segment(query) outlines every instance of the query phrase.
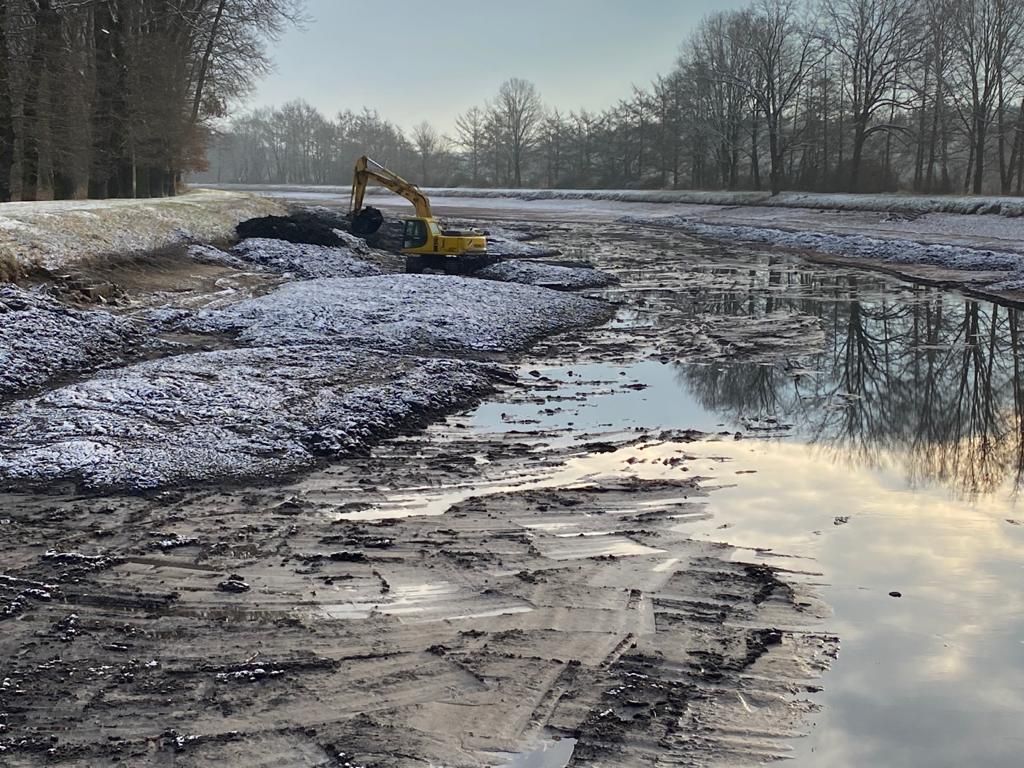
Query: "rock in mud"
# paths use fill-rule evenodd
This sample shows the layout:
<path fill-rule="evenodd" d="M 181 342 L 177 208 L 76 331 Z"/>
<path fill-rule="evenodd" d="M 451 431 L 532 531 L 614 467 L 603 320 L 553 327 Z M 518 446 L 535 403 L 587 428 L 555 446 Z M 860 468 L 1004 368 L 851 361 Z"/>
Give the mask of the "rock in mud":
<path fill-rule="evenodd" d="M 0 400 L 43 386 L 52 381 L 101 366 L 119 359 L 136 347 L 141 341 L 140 331 L 133 323 L 104 311 L 83 311 L 71 308 L 49 297 L 10 285 L 0 287 Z"/>
<path fill-rule="evenodd" d="M 105 372 L 90 379 L 11 405 L 0 418 L 0 484 L 9 485 L 72 481 L 88 488 L 146 489 L 180 483 L 273 475 L 309 467 L 321 456 L 357 453 L 380 439 L 419 424 L 432 415 L 468 405 L 491 388 L 496 368 L 466 361 L 412 358 L 381 352 L 330 347 L 291 346 L 280 348 L 237 349 L 182 355 Z"/>
<path fill-rule="evenodd" d="M 503 282 L 509 282 L 537 286 L 566 291 L 602 288 L 619 282 L 614 276 L 596 269 L 569 267 L 530 261 L 514 261 L 510 260 L 489 266 L 474 273 L 474 277 Z"/>
<path fill-rule="evenodd" d="M 611 308 L 605 303 L 537 287 L 440 275 L 390 275 L 366 278 L 313 280 L 285 285 L 270 294 L 221 309 L 204 311 L 187 321 L 190 331 L 237 334 L 243 342 L 258 346 L 329 343 L 349 348 L 355 346 L 415 354 L 505 353 L 521 350 L 540 337 L 602 322 L 610 318 Z"/>

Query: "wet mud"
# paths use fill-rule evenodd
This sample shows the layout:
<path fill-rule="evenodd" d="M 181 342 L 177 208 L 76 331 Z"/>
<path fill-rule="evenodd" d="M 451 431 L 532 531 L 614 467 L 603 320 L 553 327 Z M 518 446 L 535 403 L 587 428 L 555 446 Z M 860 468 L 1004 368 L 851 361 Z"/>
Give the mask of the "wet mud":
<path fill-rule="evenodd" d="M 649 385 L 624 374 L 630 365 L 769 363 L 799 375 L 801 359 L 822 350 L 827 326 L 799 302 L 800 286 L 782 287 L 758 264 L 696 248 L 671 234 L 643 237 L 628 229 L 549 225 L 546 238 L 572 257 L 576 247 L 620 282 L 586 291 L 615 305 L 615 318 L 603 326 L 548 338 L 505 362 L 520 364 L 518 381 L 498 384 L 496 424 L 459 415 L 298 476 L 222 487 L 156 487 L 141 496 L 13 489 L 0 497 L 5 550 L 0 578 L 0 763 L 13 766 L 57 765 L 490 766 L 529 765 L 540 741 L 562 766 L 753 765 L 784 757 L 810 725 L 821 675 L 839 652 L 814 562 L 693 538 L 689 526 L 714 521 L 707 505 L 723 484 L 693 470 L 693 444 L 759 439 L 760 413 L 748 406 L 749 429 L 637 428 L 590 408 L 603 394 L 641 392 Z M 715 321 L 702 303 L 739 300 L 756 310 Z M 816 273 L 806 292 L 854 273 Z"/>

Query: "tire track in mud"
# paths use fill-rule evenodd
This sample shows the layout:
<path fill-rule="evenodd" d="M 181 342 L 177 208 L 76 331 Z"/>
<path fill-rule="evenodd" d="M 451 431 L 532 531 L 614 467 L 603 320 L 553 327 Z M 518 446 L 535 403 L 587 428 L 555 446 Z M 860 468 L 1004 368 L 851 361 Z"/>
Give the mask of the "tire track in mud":
<path fill-rule="evenodd" d="M 746 561 L 740 549 L 690 539 L 680 524 L 705 517 L 716 487 L 686 470 L 692 433 L 589 433 L 511 424 L 501 434 L 470 428 L 464 419 L 452 419 L 421 434 L 392 442 L 298 480 L 245 488 L 165 491 L 148 497 L 65 497 L 21 494 L 0 497 L 8 545 L 0 585 L 0 660 L 0 762 L 14 766 L 176 765 L 497 766 L 536 737 L 552 733 L 576 739 L 573 766 L 753 764 L 785 756 L 790 739 L 802 732 L 813 705 L 805 700 L 838 648 L 810 575 Z M 544 343 L 533 359 L 582 361 L 635 358 L 650 318 L 673 303 L 652 275 L 631 284 L 623 273 L 622 301 L 642 296 L 657 307 L 593 333 Z M 583 383 L 573 396 L 540 375 L 505 390 L 505 397 L 552 409 L 586 404 L 587 391 L 630 384 Z M 692 343 L 673 334 L 654 355 Z M 444 514 L 394 517 L 425 510 Z"/>
<path fill-rule="evenodd" d="M 707 491 L 686 477 L 498 493 L 459 501 L 444 516 L 370 521 L 336 520 L 321 504 L 277 487 L 238 493 L 169 494 L 161 500 L 79 500 L 77 519 L 63 518 L 69 532 L 91 518 L 105 516 L 103 562 L 77 556 L 26 558 L 21 573 L 36 575 L 31 585 L 57 583 L 61 596 L 26 610 L 14 637 L 3 627 L 4 678 L 12 684 L 0 694 L 11 765 L 34 765 L 38 759 L 74 766 L 175 758 L 175 765 L 240 764 L 258 743 L 276 751 L 273 764 L 300 764 L 323 749 L 324 765 L 343 765 L 342 752 L 358 765 L 486 765 L 495 751 L 514 751 L 530 735 L 550 729 L 579 739 L 573 765 L 644 765 L 671 755 L 704 765 L 720 755 L 756 757 L 746 723 L 739 734 L 709 728 L 738 693 L 772 714 L 762 730 L 780 754 L 794 717 L 789 696 L 816 674 L 813 651 L 834 645 L 826 634 L 799 635 L 778 626 L 814 624 L 824 613 L 785 572 L 727 561 L 734 549 L 691 541 L 674 530 L 678 517 L 703 504 Z M 458 441 L 456 427 L 443 450 L 435 439 L 412 440 L 378 467 L 364 495 L 370 505 L 383 489 L 438 474 L 433 461 L 443 458 L 460 471 L 459 455 L 478 453 L 487 436 Z M 581 533 L 602 533 L 612 551 L 566 559 L 564 547 Z M 248 591 L 229 595 L 218 588 L 231 573 L 245 579 Z M 654 554 L 615 556 L 625 539 L 654 550 Z M 82 547 L 99 532 L 80 529 L 67 543 Z M 762 668 L 783 649 L 782 671 Z M 650 608 L 652 625 L 638 632 L 639 615 Z M 32 514 L 15 520 L 24 536 Z M 346 479 L 358 486 L 358 470 Z"/>

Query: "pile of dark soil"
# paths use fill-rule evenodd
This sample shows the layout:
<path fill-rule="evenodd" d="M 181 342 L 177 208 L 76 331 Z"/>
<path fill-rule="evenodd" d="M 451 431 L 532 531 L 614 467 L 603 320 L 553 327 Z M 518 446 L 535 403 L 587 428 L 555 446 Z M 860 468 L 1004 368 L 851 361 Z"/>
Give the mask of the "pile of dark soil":
<path fill-rule="evenodd" d="M 252 219 L 241 223 L 235 228 L 239 239 L 276 239 L 298 244 L 320 245 L 333 247 L 346 245 L 336 231 L 351 232 L 350 220 L 340 212 L 324 207 L 309 207 L 294 210 L 287 216 L 270 216 Z M 385 217 L 379 230 L 369 235 L 358 235 L 371 247 L 399 254 L 403 245 L 403 224 L 402 220 Z"/>
<path fill-rule="evenodd" d="M 322 215 L 305 212 L 297 212 L 287 216 L 268 216 L 247 220 L 237 225 L 236 232 L 241 240 L 258 238 L 282 240 L 293 243 L 335 247 L 344 245 L 344 241 L 335 230 L 340 229 L 347 230 L 347 224 L 341 215 L 336 217 L 336 221 Z"/>

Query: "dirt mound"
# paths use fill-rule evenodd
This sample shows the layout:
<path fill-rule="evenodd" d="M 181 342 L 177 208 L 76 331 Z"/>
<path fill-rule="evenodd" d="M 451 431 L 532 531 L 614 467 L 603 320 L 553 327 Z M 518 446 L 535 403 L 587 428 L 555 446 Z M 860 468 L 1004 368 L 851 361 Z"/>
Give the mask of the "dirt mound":
<path fill-rule="evenodd" d="M 335 231 L 336 227 L 313 215 L 299 213 L 288 216 L 269 216 L 252 219 L 240 223 L 236 228 L 239 239 L 270 239 L 287 241 L 292 243 L 335 247 L 344 244 L 342 239 Z"/>
<path fill-rule="evenodd" d="M 610 274 L 593 268 L 570 267 L 540 262 L 518 261 L 506 261 L 486 267 L 475 273 L 475 277 L 503 282 L 511 282 L 567 291 L 602 288 L 618 282 L 617 278 Z"/>
<path fill-rule="evenodd" d="M 231 253 L 248 264 L 254 264 L 268 269 L 278 274 L 289 274 L 304 278 L 337 277 L 364 277 L 382 274 L 382 270 L 377 266 L 357 257 L 348 247 L 330 247 L 270 239 L 251 238 L 243 241 L 234 247 Z"/>
<path fill-rule="evenodd" d="M 325 344 L 428 355 L 442 351 L 458 355 L 501 355 L 523 349 L 544 336 L 604 322 L 612 315 L 609 304 L 531 286 L 437 275 L 386 275 L 377 277 L 318 279 L 286 284 L 267 295 L 217 310 L 203 311 L 184 322 L 188 332 L 237 334 L 240 341 L 255 346 L 288 346 L 298 344 Z"/>
<path fill-rule="evenodd" d="M 402 430 L 424 424 L 434 415 L 467 406 L 490 389 L 499 369 L 467 361 L 407 357 L 377 351 L 308 346 L 304 347 L 221 350 L 175 356 L 104 372 L 87 380 L 11 405 L 1 420 L 5 437 L 0 450 L 0 485 L 45 484 L 56 481 L 73 481 L 90 488 L 140 490 L 180 483 L 274 475 L 309 467 L 321 456 L 352 454 Z"/>
<path fill-rule="evenodd" d="M 141 341 L 138 327 L 130 322 L 103 311 L 79 311 L 47 296 L 12 286 L 0 286 L 0 400 L 18 395 L 60 379 L 119 360 L 137 347 Z"/>
<path fill-rule="evenodd" d="M 371 247 L 396 253 L 401 252 L 404 244 L 404 223 L 401 219 L 385 218 L 380 228 L 376 233 L 364 239 Z"/>

